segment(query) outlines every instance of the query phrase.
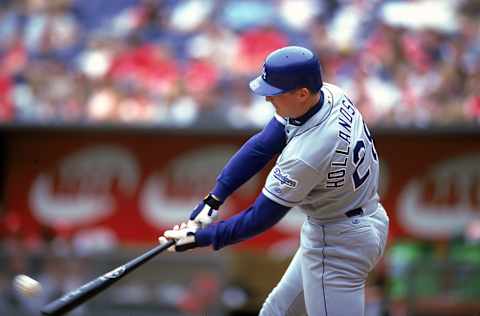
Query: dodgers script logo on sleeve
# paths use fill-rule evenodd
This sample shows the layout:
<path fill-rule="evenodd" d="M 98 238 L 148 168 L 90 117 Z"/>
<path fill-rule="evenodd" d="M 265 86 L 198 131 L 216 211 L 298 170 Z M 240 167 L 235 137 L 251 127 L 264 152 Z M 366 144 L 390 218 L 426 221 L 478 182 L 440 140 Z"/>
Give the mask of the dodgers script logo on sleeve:
<path fill-rule="evenodd" d="M 280 168 L 278 166 L 274 168 L 273 173 L 273 177 L 279 181 L 280 181 L 281 184 L 291 188 L 296 188 L 297 186 L 298 181 L 294 179 L 290 178 L 291 177 L 287 174 L 283 174 Z"/>

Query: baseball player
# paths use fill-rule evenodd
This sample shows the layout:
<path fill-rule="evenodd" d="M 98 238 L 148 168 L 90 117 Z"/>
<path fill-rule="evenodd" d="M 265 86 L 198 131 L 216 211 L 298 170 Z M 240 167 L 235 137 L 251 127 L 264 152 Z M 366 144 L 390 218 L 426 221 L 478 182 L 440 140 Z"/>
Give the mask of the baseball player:
<path fill-rule="evenodd" d="M 359 111 L 341 89 L 331 84 L 323 83 L 318 59 L 309 49 L 290 45 L 273 52 L 265 59 L 262 75 L 250 82 L 251 90 L 273 104 L 276 110 L 275 115 L 262 131 L 250 138 L 228 162 L 218 177 L 215 187 L 193 211 L 189 221 L 167 231 L 159 239 L 162 244 L 173 238 L 177 244 L 170 251 L 179 251 L 211 245 L 216 250 L 259 234 L 276 224 L 293 207 L 307 215 L 301 230 L 300 245 L 285 274 L 263 304 L 260 315 L 320 315 L 331 316 L 364 315 L 364 290 L 367 276 L 383 254 L 387 238 L 388 218 L 377 193 L 379 170 L 379 159 L 370 133 Z M 259 196 L 248 209 L 224 221 L 215 222 L 219 208 L 228 196 L 260 170 L 276 155 L 279 155 Z"/>

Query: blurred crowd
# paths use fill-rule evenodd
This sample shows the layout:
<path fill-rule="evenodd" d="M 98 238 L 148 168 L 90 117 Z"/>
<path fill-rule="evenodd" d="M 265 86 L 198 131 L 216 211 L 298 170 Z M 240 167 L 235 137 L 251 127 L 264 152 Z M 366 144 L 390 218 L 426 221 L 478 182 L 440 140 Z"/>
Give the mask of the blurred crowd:
<path fill-rule="evenodd" d="M 0 315 L 19 316 L 38 316 L 41 307 L 126 262 L 145 250 L 139 247 L 135 248 L 121 247 L 114 242 L 108 242 L 104 231 L 99 230 L 72 234 L 65 231 L 60 234 L 47 228 L 43 229 L 41 235 L 34 238 L 23 236 L 20 226 L 10 225 L 7 233 L 0 230 Z M 171 316 L 184 315 L 192 316 L 209 315 L 219 315 L 218 310 L 232 308 L 238 300 L 227 291 L 241 291 L 242 289 L 231 287 L 221 287 L 225 281 L 222 272 L 222 262 L 210 254 L 208 259 L 197 252 L 194 260 L 185 255 L 182 260 L 163 256 L 164 261 L 157 260 L 137 270 L 133 279 L 116 284 L 92 304 L 83 304 L 68 314 L 73 316 L 124 315 L 167 315 Z M 40 290 L 30 294 L 23 292 L 14 285 L 14 276 L 27 275 L 42 284 Z M 175 267 L 170 266 L 175 261 Z"/>
<path fill-rule="evenodd" d="M 1 0 L 0 5 L 0 121 L 6 123 L 129 123 L 187 127 L 200 123 L 223 122 L 238 128 L 262 126 L 271 116 L 273 108 L 249 92 L 247 82 L 261 71 L 262 62 L 270 51 L 286 45 L 301 45 L 313 49 L 320 56 L 325 80 L 344 88 L 364 114 L 366 120 L 375 126 L 427 126 L 480 121 L 480 0 L 399 1 L 377 0 L 195 0 L 119 0 L 113 1 L 91 0 Z"/>
<path fill-rule="evenodd" d="M 443 241 L 432 241 L 410 238 L 397 238 L 395 242 L 391 242 L 384 260 L 385 286 L 390 308 L 390 316 L 425 315 L 438 315 L 442 313 L 446 315 L 469 315 L 479 310 L 480 286 L 480 219 L 477 218 L 469 222 L 463 230 Z"/>
<path fill-rule="evenodd" d="M 366 316 L 398 316 L 417 315 L 426 301 L 433 303 L 422 315 L 472 315 L 472 308 L 478 311 L 480 292 L 480 218 L 468 223 L 461 232 L 447 240 L 434 242 L 409 238 L 398 238 L 390 242 L 385 257 L 371 275 L 367 283 Z M 247 304 L 259 299 L 263 302 L 264 297 L 244 281 L 245 275 L 234 267 L 248 262 L 250 268 L 262 269 L 262 265 L 267 266 L 274 271 L 282 265 L 281 261 L 254 252 L 241 253 L 224 261 L 227 252 L 217 256 L 207 253 L 195 252 L 177 257 L 161 256 L 165 261 L 157 260 L 142 267 L 129 282 L 119 283 L 101 295 L 95 304 L 83 305 L 73 311 L 71 315 L 104 315 L 105 309 L 116 311 L 120 315 L 156 315 L 165 309 L 172 312 L 164 315 L 251 315 L 245 311 Z M 40 308 L 45 304 L 84 284 L 88 281 L 130 259 L 142 251 L 138 248 L 132 253 L 121 247 L 102 229 L 87 230 L 83 232 L 64 231 L 56 234 L 52 229 L 44 227 L 40 235 L 35 238 L 24 236 L 20 226 L 13 221 L 8 223 L 8 229 L 0 232 L 0 315 L 37 316 Z M 27 274 L 42 283 L 42 291 L 36 295 L 27 296 L 14 287 L 12 282 L 14 275 Z M 262 282 L 269 282 L 270 274 L 264 270 Z M 447 307 L 451 309 L 452 313 L 443 313 Z"/>
<path fill-rule="evenodd" d="M 16 233 L 10 232 L 6 235 L 0 233 L 0 315 L 23 315 L 28 316 L 39 315 L 40 308 L 46 303 L 68 291 L 78 287 L 84 283 L 89 269 L 85 257 L 79 256 L 77 252 L 73 252 L 75 248 L 64 239 L 55 237 L 46 230 L 42 238 L 30 239 L 26 240 L 19 229 Z M 42 287 L 41 291 L 27 296 L 12 284 L 15 275 L 27 274 L 39 281 Z M 85 315 L 85 307 L 76 311 L 71 315 Z"/>

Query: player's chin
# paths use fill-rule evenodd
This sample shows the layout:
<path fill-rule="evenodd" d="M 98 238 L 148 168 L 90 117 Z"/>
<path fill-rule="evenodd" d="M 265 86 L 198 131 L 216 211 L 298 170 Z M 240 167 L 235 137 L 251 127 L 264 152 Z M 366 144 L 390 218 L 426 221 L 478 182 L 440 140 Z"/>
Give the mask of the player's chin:
<path fill-rule="evenodd" d="M 277 108 L 275 108 L 275 111 L 278 116 L 279 114 L 279 116 L 284 118 L 287 117 L 286 113 L 285 113 Z"/>

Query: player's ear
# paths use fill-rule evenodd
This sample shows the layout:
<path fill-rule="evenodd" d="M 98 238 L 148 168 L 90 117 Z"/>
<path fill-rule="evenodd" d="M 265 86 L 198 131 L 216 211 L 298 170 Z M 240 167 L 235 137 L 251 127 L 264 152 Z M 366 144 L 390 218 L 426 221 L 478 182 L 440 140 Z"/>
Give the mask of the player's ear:
<path fill-rule="evenodd" d="M 302 100 L 305 99 L 310 96 L 310 92 L 307 87 L 306 89 L 305 87 L 303 88 L 301 88 L 297 90 L 297 93 L 298 97 L 302 99 Z"/>

